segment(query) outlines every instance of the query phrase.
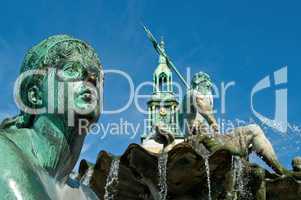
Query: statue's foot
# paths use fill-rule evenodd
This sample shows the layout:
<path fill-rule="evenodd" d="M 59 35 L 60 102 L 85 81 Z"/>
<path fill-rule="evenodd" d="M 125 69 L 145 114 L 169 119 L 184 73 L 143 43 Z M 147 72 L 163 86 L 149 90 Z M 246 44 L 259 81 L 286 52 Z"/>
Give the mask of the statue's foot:
<path fill-rule="evenodd" d="M 297 180 L 301 180 L 301 172 L 297 172 L 288 170 L 285 170 L 282 176 L 285 177 L 291 177 L 297 179 Z"/>
<path fill-rule="evenodd" d="M 288 177 L 294 177 L 294 172 L 282 167 L 279 171 L 279 169 L 276 171 L 275 169 L 274 172 L 275 170 L 278 176 L 283 178 Z"/>

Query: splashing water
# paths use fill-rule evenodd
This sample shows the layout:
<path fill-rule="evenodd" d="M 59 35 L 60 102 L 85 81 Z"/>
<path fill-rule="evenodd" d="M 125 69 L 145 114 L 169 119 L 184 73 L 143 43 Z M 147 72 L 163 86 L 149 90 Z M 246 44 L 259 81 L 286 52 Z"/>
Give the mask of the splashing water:
<path fill-rule="evenodd" d="M 232 156 L 231 159 L 231 167 L 233 182 L 235 186 L 236 182 L 236 177 L 237 179 L 236 175 L 237 173 L 236 170 L 237 172 L 235 163 L 236 162 L 235 159 L 238 159 L 234 156 Z"/>
<path fill-rule="evenodd" d="M 118 175 L 119 171 L 120 159 L 118 158 L 116 158 L 112 160 L 110 170 L 106 180 L 105 191 L 104 199 L 107 200 L 113 200 L 114 198 L 114 193 L 116 188 L 115 188 L 118 183 Z"/>
<path fill-rule="evenodd" d="M 211 187 L 210 172 L 210 168 L 209 161 L 210 153 L 206 148 L 204 145 L 194 144 L 193 144 L 196 151 L 197 152 L 203 157 L 205 164 L 206 173 L 207 177 L 208 196 L 208 200 L 211 200 L 212 199 L 211 192 Z"/>
<path fill-rule="evenodd" d="M 88 172 L 82 177 L 81 182 L 83 184 L 88 186 L 92 177 L 93 173 L 94 172 L 93 167 L 89 167 Z"/>
<path fill-rule="evenodd" d="M 239 157 L 235 157 L 234 160 L 234 170 L 237 188 L 238 192 L 242 194 L 244 190 L 244 185 L 242 173 L 243 173 L 243 167 L 241 159 Z"/>
<path fill-rule="evenodd" d="M 167 168 L 168 154 L 166 152 L 162 152 L 159 157 L 158 162 L 159 180 L 159 185 L 160 191 L 159 196 L 160 200 L 166 200 L 168 188 L 167 187 Z"/>
<path fill-rule="evenodd" d="M 211 200 L 212 199 L 211 194 L 211 186 L 210 173 L 210 169 L 208 156 L 205 156 L 204 158 L 206 170 L 207 177 L 208 193 L 208 200 Z"/>
<path fill-rule="evenodd" d="M 236 155 L 233 159 L 233 173 L 235 180 L 235 189 L 239 194 L 240 197 L 242 198 L 242 197 L 246 198 L 250 195 L 251 195 L 248 190 L 246 186 L 248 182 L 248 178 L 244 176 L 244 166 L 242 161 L 240 157 L 236 157 Z"/>

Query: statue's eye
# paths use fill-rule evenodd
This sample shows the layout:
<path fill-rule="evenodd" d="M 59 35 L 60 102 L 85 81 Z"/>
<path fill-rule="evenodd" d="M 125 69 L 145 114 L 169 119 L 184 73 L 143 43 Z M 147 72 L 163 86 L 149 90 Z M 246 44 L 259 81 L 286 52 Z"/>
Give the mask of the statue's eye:
<path fill-rule="evenodd" d="M 71 65 L 67 66 L 66 68 L 64 68 L 63 72 L 65 77 L 68 78 L 78 78 L 80 75 L 80 71 L 77 65 Z"/>

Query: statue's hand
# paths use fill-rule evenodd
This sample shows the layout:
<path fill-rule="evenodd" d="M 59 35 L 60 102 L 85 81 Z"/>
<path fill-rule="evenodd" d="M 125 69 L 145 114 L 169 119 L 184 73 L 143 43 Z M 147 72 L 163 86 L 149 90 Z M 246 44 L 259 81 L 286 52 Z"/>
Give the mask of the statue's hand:
<path fill-rule="evenodd" d="M 195 95 L 195 99 L 194 99 L 197 111 L 205 118 L 213 132 L 213 134 L 218 134 L 219 132 L 218 125 L 214 116 L 214 113 L 213 108 L 211 104 L 208 99 L 205 95 L 202 95 L 198 94 L 200 95 Z"/>
<path fill-rule="evenodd" d="M 157 142 L 164 145 L 164 146 L 168 146 L 169 144 L 173 143 L 175 139 L 172 133 L 167 130 L 161 125 L 155 125 L 154 129 L 155 131 L 155 135 L 154 133 L 153 139 Z"/>

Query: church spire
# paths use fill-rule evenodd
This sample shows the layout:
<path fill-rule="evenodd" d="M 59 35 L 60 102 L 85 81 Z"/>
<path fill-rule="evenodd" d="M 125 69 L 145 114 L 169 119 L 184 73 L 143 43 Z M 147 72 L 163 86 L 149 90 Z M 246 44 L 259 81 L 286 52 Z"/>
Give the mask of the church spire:
<path fill-rule="evenodd" d="M 182 142 L 183 136 L 178 125 L 179 123 L 178 102 L 173 90 L 173 86 L 172 73 L 171 69 L 168 65 L 169 61 L 168 62 L 166 56 L 165 43 L 162 36 L 161 41 L 158 43 L 155 41 L 156 48 L 158 48 L 158 64 L 153 74 L 153 94 L 151 98 L 147 103 L 148 107 L 148 126 L 147 130 L 143 136 L 141 137 L 143 146 L 149 150 L 158 152 L 161 147 L 153 141 L 143 140 L 154 133 L 154 125 L 162 124 L 171 132 L 172 132 L 177 141 L 181 140 Z"/>
<path fill-rule="evenodd" d="M 170 69 L 167 64 L 166 58 L 164 55 L 160 54 L 159 55 L 159 62 L 157 67 L 155 71 L 154 72 L 154 92 L 156 93 L 167 92 L 172 93 L 173 91 L 173 87 L 172 89 L 173 84 L 172 83 L 172 73 Z M 163 37 L 161 37 L 161 41 L 160 41 L 159 45 L 163 53 L 165 53 L 165 43 L 163 39 Z"/>

